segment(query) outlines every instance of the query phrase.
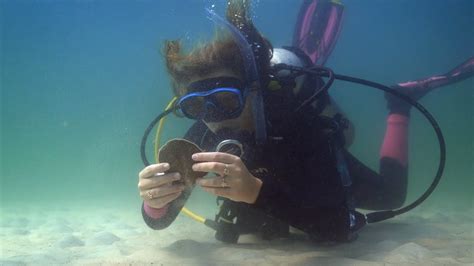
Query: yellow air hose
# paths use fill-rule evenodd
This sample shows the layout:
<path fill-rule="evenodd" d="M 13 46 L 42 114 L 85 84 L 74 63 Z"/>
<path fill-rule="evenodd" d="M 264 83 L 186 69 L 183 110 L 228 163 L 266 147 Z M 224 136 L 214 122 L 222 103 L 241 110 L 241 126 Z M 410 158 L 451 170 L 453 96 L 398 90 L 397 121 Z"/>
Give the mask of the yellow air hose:
<path fill-rule="evenodd" d="M 160 119 L 157 129 L 155 137 L 155 144 L 154 151 L 155 159 L 158 163 L 159 161 L 159 151 L 161 136 L 162 130 L 165 120 L 166 115 L 164 117 Z M 206 219 L 192 212 L 184 206 L 181 210 L 181 212 L 185 214 L 189 217 L 199 222 L 204 223 Z M 168 104 L 165 109 L 165 111 L 166 111 L 173 107 L 173 106 L 177 99 L 177 97 L 174 97 Z"/>

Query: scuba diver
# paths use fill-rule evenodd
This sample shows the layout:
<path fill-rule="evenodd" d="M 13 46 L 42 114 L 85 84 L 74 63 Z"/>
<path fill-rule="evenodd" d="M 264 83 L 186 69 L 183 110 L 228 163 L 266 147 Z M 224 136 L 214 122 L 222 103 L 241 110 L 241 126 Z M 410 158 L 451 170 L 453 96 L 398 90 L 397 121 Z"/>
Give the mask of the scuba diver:
<path fill-rule="evenodd" d="M 386 92 L 388 112 L 386 133 L 381 147 L 378 173 L 363 164 L 347 150 L 353 140 L 354 127 L 328 93 L 335 76 L 344 79 L 323 66 L 334 45 L 340 30 L 343 7 L 338 1 L 308 0 L 302 4 L 291 47 L 275 48 L 255 28 L 249 16 L 249 0 L 229 1 L 225 20 L 211 10 L 207 10 L 210 19 L 221 28 L 214 40 L 189 52 L 183 52 L 180 41 L 166 41 L 164 49 L 165 60 L 176 100 L 152 125 L 169 113 L 178 112 L 195 121 L 183 138 L 196 144 L 204 151 L 192 155 L 194 172 L 215 173 L 214 177 L 198 178 L 196 184 L 210 194 L 217 196 L 220 208 L 211 226 L 216 230 L 216 238 L 225 242 L 237 242 L 239 234 L 258 233 L 265 239 L 288 236 L 290 226 L 305 232 L 312 239 L 318 241 L 352 241 L 364 224 L 392 217 L 398 213 L 369 217 L 355 210 L 359 208 L 370 210 L 388 210 L 403 207 L 407 192 L 408 168 L 408 133 L 411 105 L 420 106 L 415 102 L 435 88 L 468 78 L 474 73 L 474 58 L 470 59 L 447 74 L 416 81 L 401 83 L 391 87 L 395 94 Z M 169 162 L 149 163 L 145 158 L 143 149 L 149 129 L 142 140 L 142 154 L 146 167 L 140 171 L 138 187 L 143 200 L 142 213 L 145 223 L 153 229 L 164 229 L 174 221 L 183 206 L 175 202 L 186 197 L 182 192 L 186 187 L 178 181 L 184 178 L 179 172 L 169 172 Z M 440 169 L 435 183 L 441 178 Z M 222 146 L 234 146 L 223 150 Z"/>

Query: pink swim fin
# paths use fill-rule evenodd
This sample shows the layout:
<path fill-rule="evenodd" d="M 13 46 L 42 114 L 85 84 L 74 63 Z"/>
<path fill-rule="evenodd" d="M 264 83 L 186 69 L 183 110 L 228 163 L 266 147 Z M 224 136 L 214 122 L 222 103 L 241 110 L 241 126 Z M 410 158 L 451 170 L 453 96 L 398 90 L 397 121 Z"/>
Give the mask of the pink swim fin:
<path fill-rule="evenodd" d="M 331 53 L 335 45 L 341 29 L 344 7 L 338 0 L 305 0 L 300 9 L 295 27 L 293 38 L 293 46 L 299 48 L 309 56 L 313 64 L 324 65 L 327 59 Z"/>

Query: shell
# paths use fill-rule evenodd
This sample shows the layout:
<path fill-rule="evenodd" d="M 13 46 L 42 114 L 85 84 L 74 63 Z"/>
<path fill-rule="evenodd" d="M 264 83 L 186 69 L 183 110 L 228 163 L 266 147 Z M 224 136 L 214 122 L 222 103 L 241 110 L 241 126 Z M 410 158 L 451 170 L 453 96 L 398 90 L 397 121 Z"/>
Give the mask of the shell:
<path fill-rule="evenodd" d="M 168 141 L 165 145 L 160 148 L 158 157 L 160 162 L 166 162 L 170 164 L 170 168 L 166 173 L 178 172 L 181 174 L 182 180 L 177 182 L 183 182 L 186 186 L 186 190 L 191 189 L 195 185 L 196 179 L 204 176 L 208 173 L 202 172 L 196 172 L 192 170 L 192 166 L 195 162 L 191 158 L 192 154 L 203 151 L 194 143 L 184 139 L 173 139 Z"/>

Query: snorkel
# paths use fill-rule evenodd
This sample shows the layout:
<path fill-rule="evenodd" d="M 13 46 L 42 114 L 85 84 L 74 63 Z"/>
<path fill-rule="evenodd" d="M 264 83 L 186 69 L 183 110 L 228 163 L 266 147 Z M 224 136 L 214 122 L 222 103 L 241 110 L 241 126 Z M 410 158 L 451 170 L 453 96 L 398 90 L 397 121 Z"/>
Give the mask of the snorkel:
<path fill-rule="evenodd" d="M 245 29 L 243 24 L 238 27 L 242 28 L 243 33 L 236 27 L 207 7 L 205 10 L 207 17 L 218 27 L 222 28 L 229 33 L 238 46 L 243 60 L 245 72 L 245 79 L 244 84 L 246 91 L 245 95 L 249 95 L 251 90 L 254 94 L 250 98 L 253 116 L 255 132 L 255 143 L 258 145 L 264 144 L 267 136 L 266 131 L 266 124 L 264 112 L 263 98 L 260 77 L 254 52 L 264 48 L 256 42 L 251 40 L 252 32 L 244 32 L 251 29 Z M 142 138 L 141 143 L 140 152 L 142 160 L 145 165 L 151 165 L 146 156 L 146 144 L 148 136 L 156 124 L 159 123 L 155 141 L 155 156 L 157 159 L 157 151 L 159 147 L 161 132 L 165 117 L 171 113 L 175 113 L 180 109 L 176 103 L 180 101 L 175 96 L 170 102 L 163 113 L 159 114 L 149 125 L 146 129 Z"/>
<path fill-rule="evenodd" d="M 257 145 L 265 143 L 266 139 L 266 130 L 262 91 L 259 73 L 257 67 L 253 49 L 261 49 L 260 45 L 254 42 L 249 42 L 250 34 L 245 32 L 244 26 L 242 24 L 240 30 L 223 18 L 216 14 L 213 10 L 206 8 L 208 18 L 214 22 L 216 26 L 225 28 L 231 35 L 238 46 L 244 62 L 245 74 L 246 76 L 245 83 L 247 91 L 256 88 L 255 95 L 252 97 L 251 102 L 252 110 L 254 118 L 255 134 L 255 138 Z"/>

